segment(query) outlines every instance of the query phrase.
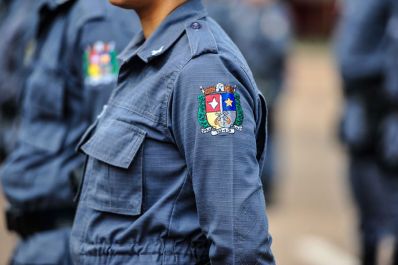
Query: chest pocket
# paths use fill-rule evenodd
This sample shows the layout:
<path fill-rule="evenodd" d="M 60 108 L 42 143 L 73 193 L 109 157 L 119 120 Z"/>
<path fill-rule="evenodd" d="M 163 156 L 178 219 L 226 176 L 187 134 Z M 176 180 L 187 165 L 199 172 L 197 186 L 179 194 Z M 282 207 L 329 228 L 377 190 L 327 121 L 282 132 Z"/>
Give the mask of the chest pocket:
<path fill-rule="evenodd" d="M 106 123 L 101 123 L 97 128 L 94 134 L 86 143 L 81 146 L 81 150 L 89 156 L 85 176 L 85 188 L 82 194 L 82 200 L 86 202 L 89 207 L 101 211 L 132 216 L 141 214 L 143 191 L 143 145 L 146 133 L 145 131 L 131 124 L 117 120 L 107 120 Z"/>
<path fill-rule="evenodd" d="M 62 146 L 66 133 L 64 117 L 65 101 L 65 75 L 61 73 L 60 61 L 65 25 L 65 18 L 61 16 L 54 22 L 54 26 L 50 29 L 39 51 L 38 59 L 32 72 L 27 81 L 23 102 L 23 111 L 24 117 L 21 124 L 20 136 L 21 140 L 38 148 L 54 152 L 58 151 Z"/>

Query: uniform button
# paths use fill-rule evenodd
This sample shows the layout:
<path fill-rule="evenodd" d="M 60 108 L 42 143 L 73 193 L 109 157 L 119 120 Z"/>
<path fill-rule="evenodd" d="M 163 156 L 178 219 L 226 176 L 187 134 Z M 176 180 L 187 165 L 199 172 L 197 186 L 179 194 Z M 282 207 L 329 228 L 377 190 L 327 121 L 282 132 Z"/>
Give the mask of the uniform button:
<path fill-rule="evenodd" d="M 191 25 L 191 27 L 192 29 L 197 30 L 201 28 L 202 27 L 200 23 L 198 22 L 193 22 Z"/>

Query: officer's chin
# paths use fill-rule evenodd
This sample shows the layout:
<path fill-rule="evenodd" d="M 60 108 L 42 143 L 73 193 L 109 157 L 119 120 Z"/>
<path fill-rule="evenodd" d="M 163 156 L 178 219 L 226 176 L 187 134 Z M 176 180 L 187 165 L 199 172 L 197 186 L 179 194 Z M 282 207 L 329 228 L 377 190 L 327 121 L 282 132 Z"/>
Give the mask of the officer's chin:
<path fill-rule="evenodd" d="M 133 9 L 131 2 L 132 1 L 126 0 L 109 0 L 109 1 L 112 5 L 127 9 Z"/>

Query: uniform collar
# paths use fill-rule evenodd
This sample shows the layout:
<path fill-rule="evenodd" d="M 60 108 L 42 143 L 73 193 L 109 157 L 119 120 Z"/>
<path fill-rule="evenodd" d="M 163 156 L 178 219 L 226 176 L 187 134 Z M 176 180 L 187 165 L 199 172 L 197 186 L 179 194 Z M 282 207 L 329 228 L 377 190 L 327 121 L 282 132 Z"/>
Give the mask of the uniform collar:
<path fill-rule="evenodd" d="M 145 42 L 143 32 L 139 33 L 121 54 L 118 58 L 125 62 L 137 55 L 142 60 L 147 63 L 153 59 L 163 54 L 172 46 L 185 30 L 186 26 L 198 19 L 205 17 L 207 13 L 203 5 L 201 0 L 188 0 L 188 1 L 168 15 L 165 19 L 152 35 Z"/>

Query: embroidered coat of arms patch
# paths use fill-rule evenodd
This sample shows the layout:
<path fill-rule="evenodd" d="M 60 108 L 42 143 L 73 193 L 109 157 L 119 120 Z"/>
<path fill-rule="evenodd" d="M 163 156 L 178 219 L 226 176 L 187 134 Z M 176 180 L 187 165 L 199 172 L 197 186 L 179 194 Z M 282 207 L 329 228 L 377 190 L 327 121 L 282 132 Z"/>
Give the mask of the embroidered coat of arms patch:
<path fill-rule="evenodd" d="M 85 81 L 86 84 L 94 86 L 104 84 L 108 84 L 114 81 L 117 77 L 119 67 L 117 59 L 117 55 L 115 49 L 115 44 L 112 42 L 108 43 L 99 41 L 88 47 L 85 51 L 83 61 L 84 65 Z"/>
<path fill-rule="evenodd" d="M 202 89 L 202 94 L 198 97 L 199 101 L 198 119 L 199 123 L 202 127 L 202 133 L 211 133 L 211 135 L 217 135 L 221 133 L 228 133 L 233 134 L 237 131 L 241 131 L 244 117 L 240 102 L 240 95 L 236 91 L 235 87 L 219 83 L 215 86 Z"/>

